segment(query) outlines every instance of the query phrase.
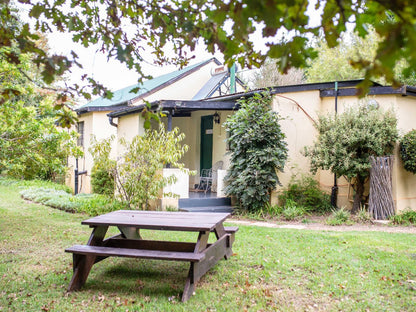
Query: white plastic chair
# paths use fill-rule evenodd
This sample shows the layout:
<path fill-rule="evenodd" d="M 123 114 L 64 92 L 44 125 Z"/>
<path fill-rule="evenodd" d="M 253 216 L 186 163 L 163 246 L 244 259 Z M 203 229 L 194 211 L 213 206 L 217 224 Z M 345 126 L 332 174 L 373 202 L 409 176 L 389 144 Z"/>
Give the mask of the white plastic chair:
<path fill-rule="evenodd" d="M 202 169 L 201 171 L 200 178 L 200 182 L 198 188 L 198 189 L 203 190 L 204 190 L 205 193 L 209 190 L 216 192 L 217 182 L 217 170 L 222 169 L 223 163 L 223 161 L 217 161 L 213 166 L 212 168 L 208 169 Z"/>

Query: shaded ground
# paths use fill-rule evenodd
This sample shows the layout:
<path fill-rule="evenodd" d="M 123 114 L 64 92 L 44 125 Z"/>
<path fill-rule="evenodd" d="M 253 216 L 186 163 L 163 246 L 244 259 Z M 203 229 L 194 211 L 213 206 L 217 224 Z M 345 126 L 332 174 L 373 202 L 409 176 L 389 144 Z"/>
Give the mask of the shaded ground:
<path fill-rule="evenodd" d="M 373 221 L 372 223 L 364 224 L 356 223 L 352 225 L 347 225 L 333 226 L 325 224 L 326 217 L 315 216 L 308 218 L 308 224 L 300 221 L 287 221 L 289 222 L 281 221 L 260 221 L 241 219 L 237 217 L 234 217 L 228 221 L 237 224 L 259 226 L 264 227 L 279 228 L 303 229 L 308 230 L 331 231 L 374 231 L 394 233 L 407 233 L 416 234 L 416 226 L 399 226 L 391 225 L 386 221 Z"/>

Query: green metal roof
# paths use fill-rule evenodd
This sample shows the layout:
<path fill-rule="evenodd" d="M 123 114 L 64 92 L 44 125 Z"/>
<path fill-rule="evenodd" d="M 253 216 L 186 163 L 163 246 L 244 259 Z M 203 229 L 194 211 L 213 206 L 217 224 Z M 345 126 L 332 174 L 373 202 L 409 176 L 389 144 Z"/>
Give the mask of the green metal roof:
<path fill-rule="evenodd" d="M 130 101 L 144 95 L 149 92 L 169 84 L 184 76 L 194 70 L 208 63 L 213 60 L 218 63 L 219 63 L 215 58 L 211 58 L 211 59 L 192 65 L 186 67 L 180 70 L 165 74 L 143 82 L 143 83 L 133 85 L 113 92 L 113 96 L 112 99 L 108 99 L 101 97 L 94 100 L 82 106 L 77 109 L 77 112 L 88 111 L 88 108 L 96 108 L 101 110 L 105 110 L 110 107 L 115 106 L 126 104 Z M 137 87 L 139 88 L 138 92 L 132 93 L 129 91 Z"/>

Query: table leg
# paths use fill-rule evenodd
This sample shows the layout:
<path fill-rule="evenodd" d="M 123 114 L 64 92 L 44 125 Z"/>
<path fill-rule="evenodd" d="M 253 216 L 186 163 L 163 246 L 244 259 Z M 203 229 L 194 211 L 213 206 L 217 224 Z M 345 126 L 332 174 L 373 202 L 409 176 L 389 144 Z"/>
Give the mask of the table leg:
<path fill-rule="evenodd" d="M 68 291 L 72 291 L 80 289 L 85 283 L 87 279 L 91 269 L 94 264 L 96 260 L 96 256 L 92 255 L 85 255 L 73 254 L 73 276 L 69 285 Z M 101 246 L 106 233 L 109 226 L 102 226 L 100 227 L 94 227 L 94 228 L 88 242 L 88 245 L 95 246 Z"/>
<path fill-rule="evenodd" d="M 191 262 L 187 279 L 185 285 L 182 297 L 182 302 L 187 301 L 192 295 L 195 289 L 195 285 L 204 274 L 210 269 L 221 259 L 225 256 L 232 253 L 230 245 L 230 234 L 225 234 L 207 248 L 202 251 L 205 255 L 205 258 L 200 262 Z"/>
<path fill-rule="evenodd" d="M 204 250 L 207 246 L 210 232 L 208 231 L 201 231 L 198 236 L 197 242 L 195 248 L 194 253 L 198 253 Z"/>
<path fill-rule="evenodd" d="M 88 277 L 90 271 L 95 261 L 95 256 L 73 254 L 73 276 L 69 285 L 68 291 L 72 291 L 79 290 L 85 283 Z"/>
<path fill-rule="evenodd" d="M 192 295 L 195 289 L 195 284 L 199 278 L 195 277 L 199 275 L 195 273 L 197 272 L 199 268 L 199 264 L 197 263 L 191 262 L 189 271 L 187 279 L 185 285 L 182 297 L 182 302 L 184 302 L 188 300 Z M 210 231 L 201 231 L 198 236 L 197 242 L 195 246 L 194 253 L 198 253 L 201 252 L 207 248 Z"/>
<path fill-rule="evenodd" d="M 98 227 L 94 227 L 89 239 L 87 245 L 94 246 L 101 246 L 105 236 L 108 229 L 108 226 L 96 226 Z"/>
<path fill-rule="evenodd" d="M 226 232 L 224 228 L 223 224 L 219 224 L 215 227 L 214 232 L 215 234 L 217 239 L 218 239 L 224 235 L 226 234 Z"/>
<path fill-rule="evenodd" d="M 224 228 L 223 224 L 219 224 L 215 227 L 214 232 L 216 236 L 218 240 L 219 239 L 227 234 Z M 229 237 L 229 245 L 225 252 L 224 258 L 227 260 L 231 257 L 233 252 L 232 251 L 231 247 L 232 243 L 231 239 L 233 238 Z"/>
<path fill-rule="evenodd" d="M 185 285 L 181 301 L 184 302 L 188 300 L 192 295 L 195 289 L 195 283 L 197 282 L 195 279 L 195 270 L 198 265 L 198 263 L 191 262 L 189 271 L 187 279 Z"/>
<path fill-rule="evenodd" d="M 132 227 L 122 226 L 118 226 L 118 228 L 124 237 L 128 239 L 142 239 L 140 235 L 140 231 L 138 228 Z"/>

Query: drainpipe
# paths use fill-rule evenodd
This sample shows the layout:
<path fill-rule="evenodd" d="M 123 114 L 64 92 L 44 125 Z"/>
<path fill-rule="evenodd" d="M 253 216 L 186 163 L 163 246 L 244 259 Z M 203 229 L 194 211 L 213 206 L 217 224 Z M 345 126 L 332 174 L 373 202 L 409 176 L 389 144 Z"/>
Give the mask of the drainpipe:
<path fill-rule="evenodd" d="M 113 127 L 118 127 L 118 124 L 114 123 L 113 121 L 113 117 L 109 116 L 109 121 L 110 125 L 115 126 Z"/>
<path fill-rule="evenodd" d="M 337 177 L 336 173 L 334 173 L 334 184 L 331 191 L 331 205 L 334 207 L 338 206 L 337 205 L 337 196 L 338 192 Z M 337 110 L 338 102 L 337 104 L 338 98 L 338 82 L 335 82 L 335 115 L 337 115 Z"/>
<path fill-rule="evenodd" d="M 78 170 L 78 157 L 76 160 L 76 167 L 74 171 L 74 179 L 75 177 L 74 186 L 74 195 L 76 195 L 78 194 L 79 182 L 79 176 L 82 175 L 87 174 L 87 170 L 81 171 Z"/>
<path fill-rule="evenodd" d="M 172 112 L 169 111 L 168 114 L 168 123 L 167 128 L 168 132 L 172 131 Z"/>
<path fill-rule="evenodd" d="M 171 132 L 172 130 L 172 111 L 168 111 L 167 114 L 168 114 L 167 118 L 168 116 L 168 123 L 167 128 L 168 132 Z M 170 168 L 171 166 L 171 165 L 169 162 L 167 165 L 166 163 L 166 168 Z"/>
<path fill-rule="evenodd" d="M 232 94 L 236 92 L 236 67 L 235 63 L 231 66 L 230 71 L 230 94 Z"/>

